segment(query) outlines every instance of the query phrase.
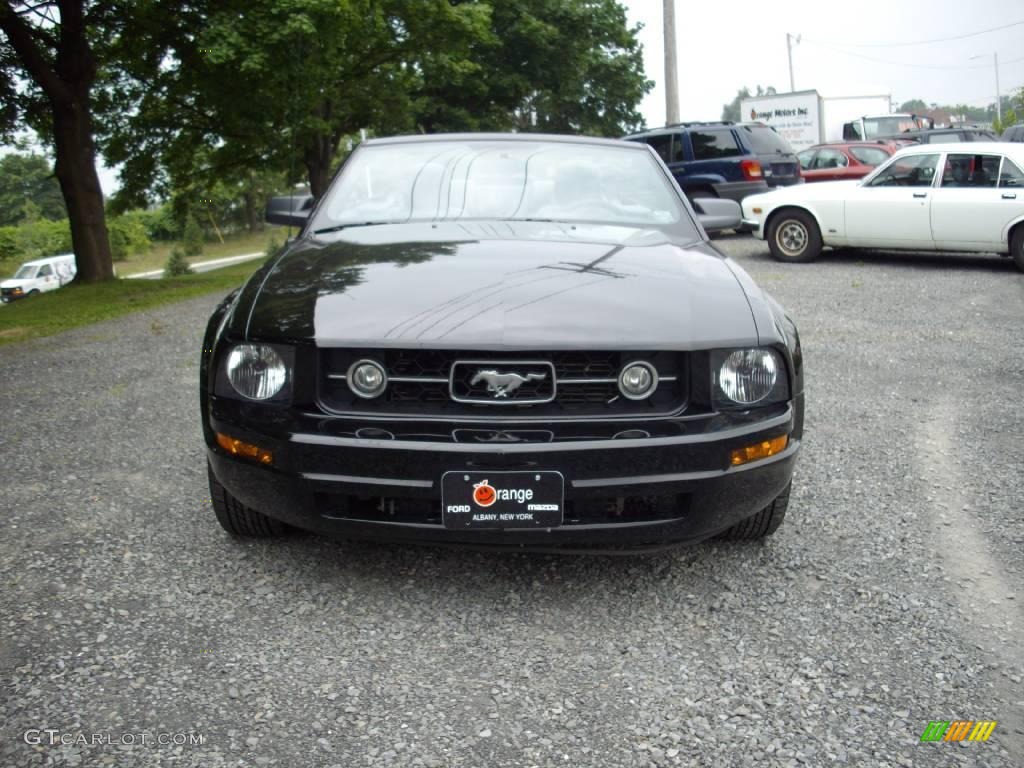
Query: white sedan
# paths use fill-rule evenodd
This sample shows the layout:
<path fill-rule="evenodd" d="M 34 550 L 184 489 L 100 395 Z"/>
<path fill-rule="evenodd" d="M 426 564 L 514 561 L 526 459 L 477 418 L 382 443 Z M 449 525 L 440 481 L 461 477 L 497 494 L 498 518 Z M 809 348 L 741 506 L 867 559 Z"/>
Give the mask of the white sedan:
<path fill-rule="evenodd" d="M 1024 143 L 981 142 L 943 145 L 917 145 L 903 149 L 862 180 L 796 185 L 743 199 L 743 223 L 758 238 L 767 240 L 773 258 L 786 262 L 806 262 L 818 257 L 824 246 L 943 251 L 995 252 L 1014 258 L 1019 268 L 1024 271 Z"/>

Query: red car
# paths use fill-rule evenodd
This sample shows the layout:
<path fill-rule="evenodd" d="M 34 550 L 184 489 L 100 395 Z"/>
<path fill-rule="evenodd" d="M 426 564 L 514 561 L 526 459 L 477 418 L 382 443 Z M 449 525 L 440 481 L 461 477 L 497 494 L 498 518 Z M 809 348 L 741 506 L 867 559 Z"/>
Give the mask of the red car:
<path fill-rule="evenodd" d="M 860 179 L 865 176 L 901 147 L 894 142 L 850 142 L 817 145 L 798 153 L 803 178 L 807 182 Z"/>

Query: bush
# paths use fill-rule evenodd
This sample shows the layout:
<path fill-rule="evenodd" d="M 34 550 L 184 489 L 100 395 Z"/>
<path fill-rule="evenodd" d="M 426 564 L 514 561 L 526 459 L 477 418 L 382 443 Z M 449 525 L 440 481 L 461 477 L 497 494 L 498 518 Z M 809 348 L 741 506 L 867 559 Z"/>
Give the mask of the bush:
<path fill-rule="evenodd" d="M 183 231 L 181 225 L 175 220 L 172 207 L 166 203 L 158 207 L 134 212 L 140 219 L 145 227 L 149 239 L 155 241 L 173 241 L 182 237 Z"/>
<path fill-rule="evenodd" d="M 272 236 L 269 241 L 266 250 L 266 254 L 267 258 L 271 258 L 276 255 L 281 248 L 281 245 L 276 236 Z"/>
<path fill-rule="evenodd" d="M 146 251 L 151 247 L 151 242 L 139 212 L 130 212 L 120 216 L 107 219 L 107 225 L 111 248 L 112 257 L 114 261 L 121 261 Z"/>
<path fill-rule="evenodd" d="M 72 251 L 71 234 L 67 219 L 56 221 L 41 219 L 30 223 L 25 223 L 13 228 L 14 232 L 15 251 L 14 258 L 20 262 Z"/>
<path fill-rule="evenodd" d="M 202 229 L 192 214 L 189 214 L 186 219 L 183 234 L 183 238 L 182 243 L 185 256 L 197 256 L 202 253 L 204 245 L 204 239 Z"/>
<path fill-rule="evenodd" d="M 192 274 L 193 272 L 184 253 L 179 247 L 175 246 L 172 250 L 164 269 L 164 277 L 172 277 L 181 275 Z"/>

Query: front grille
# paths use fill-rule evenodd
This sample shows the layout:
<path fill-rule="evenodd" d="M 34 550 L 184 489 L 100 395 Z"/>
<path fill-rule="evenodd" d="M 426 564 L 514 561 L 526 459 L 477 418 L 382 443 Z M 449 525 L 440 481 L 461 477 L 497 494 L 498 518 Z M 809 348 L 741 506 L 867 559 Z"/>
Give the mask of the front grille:
<path fill-rule="evenodd" d="M 686 404 L 688 375 L 686 354 L 673 352 L 533 351 L 496 353 L 476 350 L 370 350 L 324 349 L 320 351 L 320 404 L 328 411 L 338 413 L 459 418 L 470 417 L 494 419 L 627 416 L 640 417 L 665 415 L 677 412 Z M 349 388 L 345 377 L 351 363 L 363 358 L 375 359 L 385 367 L 390 381 L 384 394 L 371 400 L 356 397 Z M 634 360 L 648 361 L 658 372 L 659 383 L 654 395 L 636 402 L 622 397 L 616 381 L 623 366 Z M 515 372 L 522 380 L 511 392 L 503 394 L 487 387 L 490 381 L 473 381 L 479 371 L 504 375 Z"/>

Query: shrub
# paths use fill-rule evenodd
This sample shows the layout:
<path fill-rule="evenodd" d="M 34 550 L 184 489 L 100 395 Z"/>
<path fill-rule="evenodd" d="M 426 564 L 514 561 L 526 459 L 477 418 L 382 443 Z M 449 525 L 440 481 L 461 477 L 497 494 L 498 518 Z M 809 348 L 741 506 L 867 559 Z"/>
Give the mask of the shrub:
<path fill-rule="evenodd" d="M 156 241 L 172 241 L 181 238 L 183 233 L 181 225 L 175 220 L 172 208 L 167 202 L 158 207 L 144 210 L 140 210 L 136 212 L 146 229 L 147 234 L 150 239 Z"/>
<path fill-rule="evenodd" d="M 140 253 L 147 251 L 151 247 L 151 242 L 142 219 L 138 212 L 130 212 L 121 216 L 109 218 L 107 222 L 108 233 L 110 241 L 112 257 L 114 261 L 121 261 Z"/>
<path fill-rule="evenodd" d="M 276 236 L 272 236 L 269 241 L 266 250 L 266 254 L 267 258 L 271 258 L 276 255 L 281 248 L 281 245 Z"/>
<path fill-rule="evenodd" d="M 164 277 L 171 277 L 188 274 L 192 274 L 192 270 L 183 251 L 179 247 L 175 246 L 172 250 L 164 269 Z"/>
<path fill-rule="evenodd" d="M 197 256 L 202 253 L 204 244 L 203 232 L 200 226 L 192 214 L 189 214 L 186 219 L 183 234 L 183 239 L 182 243 L 185 256 Z"/>

